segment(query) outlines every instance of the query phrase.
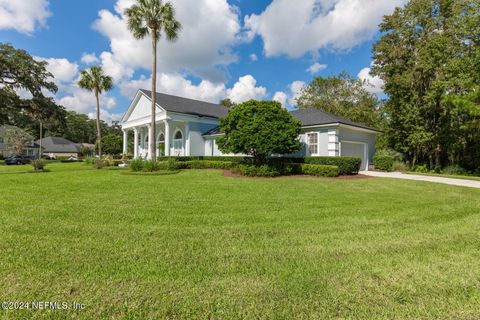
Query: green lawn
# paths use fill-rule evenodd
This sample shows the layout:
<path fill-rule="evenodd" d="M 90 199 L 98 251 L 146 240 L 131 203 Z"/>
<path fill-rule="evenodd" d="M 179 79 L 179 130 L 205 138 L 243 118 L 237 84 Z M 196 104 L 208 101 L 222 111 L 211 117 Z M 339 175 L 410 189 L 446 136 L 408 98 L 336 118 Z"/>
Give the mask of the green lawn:
<path fill-rule="evenodd" d="M 145 176 L 125 175 L 119 170 L 94 170 L 83 164 L 51 164 L 49 174 L 24 174 L 30 167 L 0 167 L 0 301 L 41 301 L 78 302 L 87 305 L 84 310 L 0 311 L 0 317 L 5 319 L 32 318 L 34 314 L 40 318 L 113 319 L 425 319 L 480 319 L 480 190 L 421 182 L 372 178 L 355 180 L 308 178 L 249 179 L 225 177 L 219 171 L 193 170 L 165 176 Z"/>

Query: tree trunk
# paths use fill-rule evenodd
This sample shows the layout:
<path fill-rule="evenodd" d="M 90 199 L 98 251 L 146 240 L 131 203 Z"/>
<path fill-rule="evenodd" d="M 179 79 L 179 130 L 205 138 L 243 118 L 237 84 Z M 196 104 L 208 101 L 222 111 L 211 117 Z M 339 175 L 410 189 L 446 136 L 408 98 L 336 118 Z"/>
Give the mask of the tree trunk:
<path fill-rule="evenodd" d="M 437 144 L 437 146 L 435 152 L 435 169 L 437 170 L 441 168 L 441 157 L 442 149 L 440 144 Z"/>
<path fill-rule="evenodd" d="M 100 112 L 99 97 L 99 93 L 97 89 L 95 89 L 95 94 L 97 107 L 96 112 L 96 118 L 97 136 L 98 154 L 100 158 L 102 157 L 101 138 L 100 119 Z"/>
<path fill-rule="evenodd" d="M 155 35 L 156 33 L 152 31 L 152 52 L 153 56 L 152 65 L 152 87 L 151 98 L 152 102 L 151 111 L 151 129 L 149 133 L 149 156 L 152 161 L 156 162 L 156 137 L 155 139 L 156 133 L 156 83 L 157 55 L 156 57 L 157 49 L 157 39 Z"/>

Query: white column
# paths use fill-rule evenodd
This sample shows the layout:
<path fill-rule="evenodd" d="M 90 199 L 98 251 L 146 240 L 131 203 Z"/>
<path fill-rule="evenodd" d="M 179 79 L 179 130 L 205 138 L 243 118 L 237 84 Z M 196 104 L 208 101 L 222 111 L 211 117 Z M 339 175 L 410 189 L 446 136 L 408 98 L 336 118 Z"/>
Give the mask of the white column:
<path fill-rule="evenodd" d="M 189 122 L 186 122 L 185 125 L 185 156 L 190 156 L 190 137 Z"/>
<path fill-rule="evenodd" d="M 148 137 L 148 143 L 146 147 L 147 149 L 147 157 L 150 161 L 152 159 L 154 150 L 153 151 L 153 152 L 150 152 L 150 139 L 152 135 L 152 128 L 151 124 L 147 124 L 148 132 L 147 131 Z M 155 140 L 155 137 L 154 138 Z"/>
<path fill-rule="evenodd" d="M 123 132 L 123 153 L 125 156 L 128 152 L 128 131 L 126 130 L 122 130 Z"/>
<path fill-rule="evenodd" d="M 166 156 L 170 156 L 170 129 L 169 122 L 166 118 L 166 120 L 164 120 L 165 130 L 165 154 Z"/>
<path fill-rule="evenodd" d="M 138 147 L 139 149 L 138 142 L 139 138 L 138 133 L 138 128 L 135 127 L 134 130 L 134 158 L 138 158 Z"/>

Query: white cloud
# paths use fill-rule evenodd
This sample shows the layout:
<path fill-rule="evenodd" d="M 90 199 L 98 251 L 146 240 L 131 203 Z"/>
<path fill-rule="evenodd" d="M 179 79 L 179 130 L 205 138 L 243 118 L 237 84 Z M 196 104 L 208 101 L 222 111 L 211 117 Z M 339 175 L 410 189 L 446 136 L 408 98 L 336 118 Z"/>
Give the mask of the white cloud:
<path fill-rule="evenodd" d="M 175 0 L 174 4 L 176 9 L 176 18 L 182 23 L 183 27 L 179 34 L 179 39 L 173 43 L 168 42 L 163 38 L 159 41 L 158 50 L 158 72 L 171 73 L 186 71 L 194 75 L 216 82 L 224 81 L 226 76 L 223 67 L 237 60 L 237 56 L 232 53 L 231 47 L 239 42 L 239 34 L 241 30 L 238 13 L 236 7 L 229 5 L 226 0 Z M 117 77 L 128 77 L 131 73 L 130 71 L 139 68 L 151 70 L 151 39 L 135 40 L 127 28 L 126 21 L 123 11 L 132 4 L 132 0 L 118 0 L 115 6 L 115 12 L 104 10 L 99 11 L 99 17 L 93 27 L 109 39 L 111 51 L 109 56 L 105 53 L 101 55 L 102 63 L 108 62 L 112 65 L 117 65 L 122 67 L 112 67 Z M 126 68 L 128 72 L 120 72 L 121 68 Z"/>
<path fill-rule="evenodd" d="M 358 78 L 364 82 L 364 88 L 369 92 L 373 94 L 380 95 L 384 94 L 384 81 L 380 78 L 377 76 L 373 76 L 370 74 L 371 68 L 367 67 L 359 71 Z"/>
<path fill-rule="evenodd" d="M 284 107 L 291 109 L 295 107 L 296 107 L 296 100 L 301 94 L 303 88 L 305 87 L 306 83 L 302 81 L 293 81 L 288 87 L 288 92 L 279 91 L 274 94 L 273 100 L 281 102 Z"/>
<path fill-rule="evenodd" d="M 256 85 L 257 81 L 254 77 L 250 75 L 245 75 L 247 76 L 240 77 L 238 81 L 232 88 L 227 90 L 227 96 L 235 103 L 240 103 L 252 99 L 256 100 L 260 100 L 264 99 L 267 94 L 267 91 L 265 87 L 257 87 Z"/>
<path fill-rule="evenodd" d="M 66 83 L 72 82 L 78 74 L 78 70 L 79 68 L 77 64 L 73 63 L 68 60 L 64 58 L 53 58 L 33 57 L 37 60 L 41 61 L 45 61 L 48 63 L 46 67 L 47 71 L 53 74 L 55 83 L 59 86 L 61 86 Z"/>
<path fill-rule="evenodd" d="M 62 96 L 55 99 L 58 103 L 68 109 L 79 113 L 83 113 L 88 115 L 95 114 L 96 106 L 96 100 L 94 94 L 90 91 L 79 88 L 77 85 L 72 84 L 67 90 L 60 93 Z M 104 93 L 100 97 L 101 114 L 101 118 L 105 120 L 109 120 L 111 112 L 106 110 L 113 110 L 117 105 L 115 97 L 111 97 Z"/>
<path fill-rule="evenodd" d="M 95 53 L 87 54 L 89 53 L 84 53 L 81 58 L 81 61 L 86 65 L 90 65 L 96 63 L 97 63 L 100 61 L 98 57 L 97 57 Z"/>
<path fill-rule="evenodd" d="M 229 98 L 236 103 L 240 103 L 251 99 L 255 99 L 259 100 L 265 98 L 267 94 L 266 88 L 256 86 L 257 82 L 253 76 L 249 75 L 242 77 L 234 84 L 232 88 L 228 88 L 222 83 L 214 83 L 208 80 L 203 80 L 199 83 L 195 84 L 178 73 L 169 74 L 161 73 L 157 73 L 157 91 L 164 93 L 215 103 L 219 103 L 223 98 Z M 140 77 L 139 79 L 122 81 L 120 85 L 121 94 L 126 97 L 133 98 L 138 89 L 150 89 L 151 85 L 151 77 Z"/>
<path fill-rule="evenodd" d="M 261 36 L 264 42 L 264 48 L 266 56 L 274 56 L 284 54 L 294 58 L 299 57 L 308 52 L 317 53 L 319 49 L 326 48 L 337 50 L 348 50 L 369 39 L 376 33 L 384 15 L 392 13 L 395 7 L 404 5 L 408 0 L 305 0 L 292 2 L 291 0 L 275 0 L 259 15 L 254 14 L 245 17 L 245 24 L 249 37 L 252 38 L 256 35 Z"/>
<path fill-rule="evenodd" d="M 0 29 L 12 29 L 22 33 L 30 34 L 34 32 L 37 27 L 45 27 L 47 19 L 51 14 L 48 8 L 49 4 L 49 0 L 0 0 Z"/>
<path fill-rule="evenodd" d="M 102 120 L 109 124 L 113 122 L 111 121 L 120 121 L 123 116 L 123 114 L 119 113 L 112 113 L 107 110 L 101 108 L 100 111 L 100 116 L 101 120 Z M 96 112 L 97 111 L 88 113 L 88 117 L 92 119 L 96 119 Z"/>
<path fill-rule="evenodd" d="M 280 102 L 282 105 L 282 106 L 286 108 L 287 106 L 288 96 L 285 92 L 279 91 L 277 93 L 276 91 L 272 99 L 274 101 Z"/>
<path fill-rule="evenodd" d="M 302 81 L 295 81 L 291 83 L 289 87 L 290 91 L 289 100 L 289 104 L 292 106 L 296 106 L 296 100 L 301 94 L 303 88 L 305 87 L 306 83 Z"/>
<path fill-rule="evenodd" d="M 320 71 L 325 70 L 328 66 L 325 64 L 321 64 L 317 62 L 313 64 L 306 70 L 306 71 L 312 74 L 312 75 L 318 73 Z"/>
<path fill-rule="evenodd" d="M 256 54 L 252 53 L 249 57 L 251 61 L 258 61 L 258 58 Z"/>
<path fill-rule="evenodd" d="M 77 83 L 79 79 L 79 65 L 64 58 L 54 58 L 34 57 L 36 60 L 48 62 L 46 69 L 54 75 L 54 80 L 58 87 L 58 93 L 54 95 L 48 92 L 43 93 L 53 97 L 58 104 L 64 106 L 66 109 L 89 115 L 94 114 L 96 109 L 96 99 L 92 92 L 79 88 Z M 101 118 L 106 121 L 118 120 L 119 116 L 111 111 L 117 106 L 116 99 L 108 95 L 108 93 L 105 93 L 100 96 L 100 104 L 102 109 Z"/>

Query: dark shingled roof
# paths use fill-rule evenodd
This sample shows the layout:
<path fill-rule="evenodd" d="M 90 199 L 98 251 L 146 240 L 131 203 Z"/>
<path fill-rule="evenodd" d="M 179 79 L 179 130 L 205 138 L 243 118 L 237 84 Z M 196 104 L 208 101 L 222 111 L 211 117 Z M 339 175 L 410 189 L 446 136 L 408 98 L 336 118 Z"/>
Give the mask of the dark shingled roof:
<path fill-rule="evenodd" d="M 222 105 L 205 102 L 181 97 L 160 93 L 156 93 L 156 102 L 163 108 L 168 111 L 205 117 L 209 117 L 218 118 L 225 116 L 228 112 L 228 108 Z M 151 91 L 140 89 L 140 91 L 149 97 L 151 97 Z"/>
<path fill-rule="evenodd" d="M 300 109 L 291 112 L 291 115 L 302 123 L 302 127 L 311 126 L 321 125 L 336 124 L 338 123 L 379 132 L 381 132 L 378 129 L 372 128 L 362 124 L 354 122 L 350 120 L 330 114 L 330 113 L 323 112 L 316 109 Z M 222 134 L 220 127 L 216 127 L 203 134 L 206 136 L 211 135 Z"/>
<path fill-rule="evenodd" d="M 352 126 L 366 129 L 380 132 L 378 129 L 372 128 L 362 124 L 340 117 L 336 116 L 332 114 L 315 109 L 300 109 L 291 112 L 292 116 L 296 119 L 301 121 L 303 126 L 325 125 L 338 123 Z"/>
<path fill-rule="evenodd" d="M 80 153 L 80 147 L 76 144 L 64 138 L 60 137 L 47 137 L 42 139 L 41 138 L 41 143 L 43 152 L 49 153 L 47 152 L 59 153 Z M 40 144 L 40 140 L 37 140 L 35 143 Z"/>

